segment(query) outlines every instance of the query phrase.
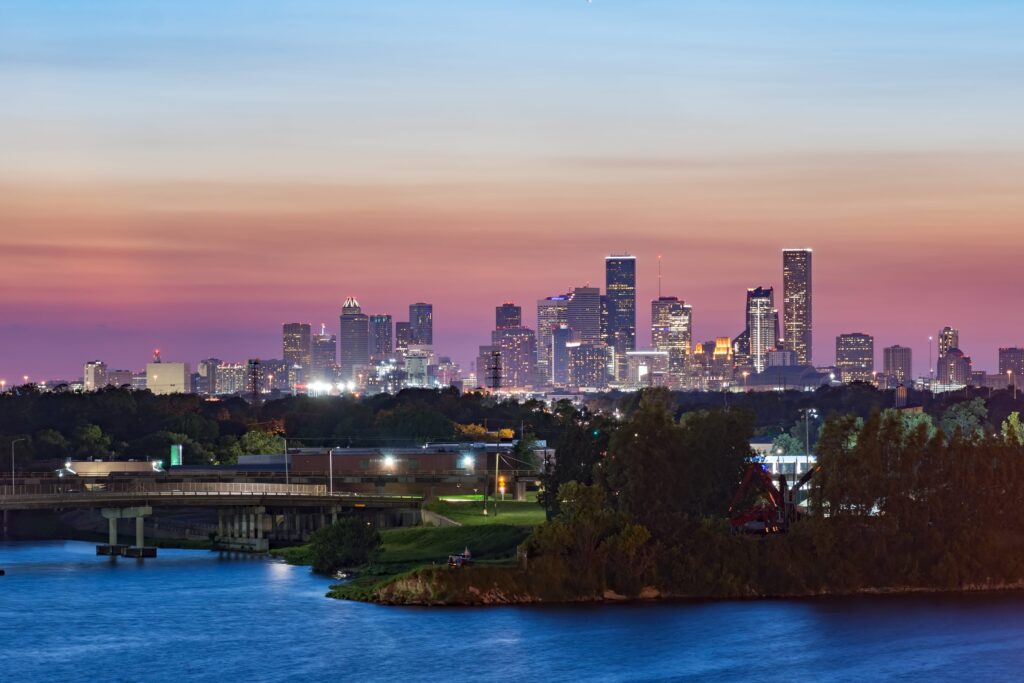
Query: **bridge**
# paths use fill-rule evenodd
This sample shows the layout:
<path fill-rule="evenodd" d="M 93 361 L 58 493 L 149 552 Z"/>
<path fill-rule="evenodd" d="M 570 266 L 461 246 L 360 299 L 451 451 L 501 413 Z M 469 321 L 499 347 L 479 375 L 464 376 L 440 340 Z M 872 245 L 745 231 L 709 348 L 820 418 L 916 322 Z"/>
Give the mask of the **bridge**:
<path fill-rule="evenodd" d="M 74 480 L 58 479 L 12 486 L 0 486 L 0 509 L 4 514 L 4 532 L 8 530 L 8 513 L 12 511 L 96 509 L 108 520 L 108 543 L 97 546 L 97 554 L 155 557 L 156 549 L 144 545 L 144 518 L 153 514 L 153 508 L 204 508 L 217 510 L 216 545 L 226 549 L 261 551 L 269 549 L 269 540 L 302 542 L 312 532 L 346 514 L 372 515 L 378 526 L 386 526 L 384 513 L 397 514 L 414 522 L 423 500 L 421 496 L 338 492 L 329 491 L 327 485 L 242 482 L 164 482 L 141 479 L 113 482 L 96 487 Z M 119 544 L 118 527 L 120 519 L 135 519 L 135 545 Z"/>

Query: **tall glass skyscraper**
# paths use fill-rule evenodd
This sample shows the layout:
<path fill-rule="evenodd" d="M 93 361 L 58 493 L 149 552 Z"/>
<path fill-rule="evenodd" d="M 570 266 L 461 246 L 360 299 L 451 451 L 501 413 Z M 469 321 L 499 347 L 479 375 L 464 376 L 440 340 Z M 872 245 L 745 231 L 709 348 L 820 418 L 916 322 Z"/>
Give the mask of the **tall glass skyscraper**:
<path fill-rule="evenodd" d="M 767 365 L 767 352 L 776 347 L 778 334 L 778 313 L 774 306 L 774 298 L 773 287 L 766 288 L 758 287 L 747 291 L 746 319 L 747 323 L 746 331 L 748 336 L 750 362 L 756 372 L 762 372 Z"/>
<path fill-rule="evenodd" d="M 797 363 L 803 365 L 813 364 L 812 339 L 812 249 L 783 249 L 783 338 L 785 349 L 795 351 Z"/>
<path fill-rule="evenodd" d="M 341 379 L 346 380 L 354 379 L 354 371 L 357 366 L 365 366 L 369 365 L 368 322 L 368 316 L 362 313 L 359 303 L 354 297 L 349 297 L 344 302 L 340 318 L 339 351 L 339 363 L 341 374 Z"/>
<path fill-rule="evenodd" d="M 601 297 L 599 289 L 595 287 L 578 287 L 573 289 L 570 300 L 567 305 L 567 318 L 568 326 L 574 331 L 576 342 L 595 344 L 603 342 L 601 335 Z"/>
<path fill-rule="evenodd" d="M 420 345 L 433 345 L 433 329 L 432 304 L 424 303 L 420 302 L 409 305 L 409 315 L 410 343 Z"/>
<path fill-rule="evenodd" d="M 495 323 L 496 329 L 514 328 L 522 326 L 522 311 L 521 307 L 511 302 L 506 302 L 495 308 Z"/>
<path fill-rule="evenodd" d="M 608 311 L 607 334 L 606 342 L 615 348 L 617 354 L 625 354 L 625 352 L 636 348 L 636 257 L 629 255 L 611 255 L 605 259 L 606 281 L 606 292 Z"/>
<path fill-rule="evenodd" d="M 537 367 L 538 381 L 545 383 L 554 381 L 553 370 L 552 346 L 554 332 L 562 326 L 568 326 L 568 303 L 571 295 L 567 294 L 544 298 L 537 301 Z"/>
<path fill-rule="evenodd" d="M 675 387 L 681 386 L 684 380 L 686 365 L 686 360 L 692 349 L 692 308 L 674 296 L 664 296 L 651 301 L 651 325 L 652 345 L 655 350 L 668 352 L 668 373 L 669 385 Z"/>
<path fill-rule="evenodd" d="M 289 368 L 299 366 L 308 372 L 311 368 L 311 325 L 307 323 L 285 323 L 283 327 L 283 359 Z"/>
<path fill-rule="evenodd" d="M 393 357 L 393 335 L 392 316 L 388 314 L 369 315 L 369 331 L 368 344 L 370 357 L 375 363 Z"/>

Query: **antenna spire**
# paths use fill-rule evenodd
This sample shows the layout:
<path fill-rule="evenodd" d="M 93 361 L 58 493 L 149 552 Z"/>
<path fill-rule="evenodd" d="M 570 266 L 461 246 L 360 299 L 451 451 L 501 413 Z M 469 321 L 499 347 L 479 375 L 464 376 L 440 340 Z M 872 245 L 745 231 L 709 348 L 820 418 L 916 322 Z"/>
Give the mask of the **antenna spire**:
<path fill-rule="evenodd" d="M 662 257 L 659 253 L 658 258 L 658 294 L 659 300 L 662 296 Z"/>

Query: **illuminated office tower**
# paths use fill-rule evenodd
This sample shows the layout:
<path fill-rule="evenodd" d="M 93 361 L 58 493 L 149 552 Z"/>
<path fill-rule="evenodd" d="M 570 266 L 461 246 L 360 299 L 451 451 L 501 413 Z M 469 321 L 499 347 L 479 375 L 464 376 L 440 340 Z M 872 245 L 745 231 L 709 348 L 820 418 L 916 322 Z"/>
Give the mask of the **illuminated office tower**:
<path fill-rule="evenodd" d="M 495 308 L 495 329 L 517 328 L 522 326 L 522 312 L 521 307 L 511 302 L 506 302 Z"/>
<path fill-rule="evenodd" d="M 344 381 L 350 381 L 354 379 L 357 368 L 369 366 L 369 333 L 368 316 L 362 312 L 358 301 L 353 297 L 349 297 L 344 302 L 340 318 L 339 339 L 339 357 L 340 379 Z"/>
<path fill-rule="evenodd" d="M 576 339 L 579 343 L 597 344 L 602 342 L 601 333 L 601 297 L 599 289 L 595 287 L 578 287 L 573 289 L 570 300 L 567 305 L 567 321 L 570 328 L 574 331 Z"/>
<path fill-rule="evenodd" d="M 568 345 L 573 342 L 574 335 L 572 329 L 565 325 L 561 325 L 552 332 L 551 347 L 551 381 L 556 386 L 565 386 L 569 384 L 569 354 Z"/>
<path fill-rule="evenodd" d="M 521 327 L 508 327 L 497 329 L 492 332 L 492 346 L 499 351 L 501 360 L 501 387 L 512 387 L 521 388 L 533 385 L 536 372 L 536 337 L 532 329 Z"/>
<path fill-rule="evenodd" d="M 685 379 L 687 359 L 692 349 L 692 308 L 674 296 L 656 298 L 651 303 L 651 331 L 652 345 L 655 350 L 667 352 L 668 356 L 667 378 L 669 386 L 679 387 Z"/>
<path fill-rule="evenodd" d="M 412 337 L 411 324 L 408 322 L 395 322 L 395 354 L 399 356 L 404 356 L 412 342 Z"/>
<path fill-rule="evenodd" d="M 537 301 L 537 371 L 538 381 L 544 383 L 554 382 L 552 353 L 554 332 L 562 326 L 568 326 L 567 314 L 570 295 L 566 294 L 544 298 Z"/>
<path fill-rule="evenodd" d="M 939 384 L 950 386 L 966 386 L 971 383 L 972 365 L 971 357 L 967 356 L 958 348 L 952 346 L 939 359 L 937 366 L 937 377 Z"/>
<path fill-rule="evenodd" d="M 604 388 L 607 384 L 607 368 L 608 346 L 602 343 L 593 344 L 589 343 L 571 342 L 565 345 L 568 353 L 568 385 L 578 388 Z"/>
<path fill-rule="evenodd" d="M 912 366 L 912 353 L 910 348 L 898 345 L 883 348 L 883 371 L 886 377 L 890 378 L 896 385 L 908 385 L 913 381 Z"/>
<path fill-rule="evenodd" d="M 311 366 L 310 379 L 325 381 L 333 380 L 335 368 L 337 364 L 337 337 L 327 333 L 325 324 L 321 324 L 320 332 L 312 337 L 311 350 Z"/>
<path fill-rule="evenodd" d="M 370 358 L 374 363 L 389 359 L 393 356 L 393 345 L 392 316 L 388 314 L 369 315 L 368 324 L 368 343 Z"/>
<path fill-rule="evenodd" d="M 783 328 L 782 335 L 786 349 L 794 351 L 799 365 L 812 365 L 812 249 L 784 249 L 783 254 Z"/>
<path fill-rule="evenodd" d="M 778 313 L 774 305 L 774 298 L 773 287 L 764 288 L 759 287 L 747 291 L 746 319 L 747 323 L 746 329 L 749 346 L 749 353 L 750 363 L 754 368 L 756 372 L 762 372 L 767 365 L 767 352 L 777 347 L 778 327 Z"/>
<path fill-rule="evenodd" d="M 146 365 L 146 388 L 154 394 L 163 395 L 182 393 L 191 393 L 191 381 L 192 377 L 189 364 L 182 362 L 165 362 L 161 359 L 159 350 L 155 350 L 153 362 Z"/>
<path fill-rule="evenodd" d="M 83 379 L 84 391 L 94 391 L 102 388 L 107 385 L 107 365 L 99 360 L 88 362 L 84 365 Z"/>
<path fill-rule="evenodd" d="M 491 345 L 480 345 L 476 364 L 477 386 L 492 389 L 499 389 L 502 385 L 501 375 L 502 371 L 501 366 L 501 356 L 498 347 Z"/>
<path fill-rule="evenodd" d="M 942 330 L 938 336 L 938 356 L 940 358 L 948 353 L 950 349 L 960 349 L 959 338 L 959 334 L 958 329 L 946 326 Z"/>
<path fill-rule="evenodd" d="M 629 255 L 612 255 L 605 258 L 607 314 L 607 334 L 606 343 L 615 348 L 617 354 L 624 356 L 625 352 L 636 349 L 636 257 Z"/>
<path fill-rule="evenodd" d="M 874 341 L 872 336 L 861 333 L 850 333 L 836 336 L 836 367 L 839 371 L 841 382 L 846 383 L 858 381 L 869 382 L 873 381 L 874 361 Z"/>
<path fill-rule="evenodd" d="M 432 304 L 424 303 L 414 303 L 409 306 L 409 326 L 410 334 L 409 343 L 420 345 L 433 345 L 433 325 Z"/>
<path fill-rule="evenodd" d="M 312 362 L 311 353 L 311 325 L 307 323 L 288 323 L 283 325 L 283 360 L 289 368 L 296 366 L 308 371 L 311 367 Z"/>

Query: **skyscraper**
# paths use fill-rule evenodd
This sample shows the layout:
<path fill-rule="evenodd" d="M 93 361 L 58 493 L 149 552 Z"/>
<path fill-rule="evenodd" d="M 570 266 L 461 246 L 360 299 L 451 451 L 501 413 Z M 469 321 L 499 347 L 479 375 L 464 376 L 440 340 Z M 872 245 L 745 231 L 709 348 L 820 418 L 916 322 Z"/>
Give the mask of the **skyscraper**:
<path fill-rule="evenodd" d="M 433 327 L 432 304 L 424 303 L 413 303 L 409 307 L 410 344 L 427 345 L 433 345 Z"/>
<path fill-rule="evenodd" d="M 569 382 L 569 354 L 568 345 L 572 343 L 574 335 L 572 329 L 565 325 L 562 325 L 552 331 L 551 340 L 551 382 L 557 386 L 566 386 Z"/>
<path fill-rule="evenodd" d="M 537 301 L 537 373 L 539 382 L 548 383 L 553 382 L 552 348 L 554 331 L 568 324 L 567 312 L 570 295 L 566 294 L 544 298 Z"/>
<path fill-rule="evenodd" d="M 320 332 L 312 336 L 311 365 L 310 379 L 324 381 L 334 380 L 334 373 L 337 362 L 337 337 L 327 333 L 325 324 L 321 324 Z"/>
<path fill-rule="evenodd" d="M 946 326 L 942 329 L 938 336 L 938 355 L 940 359 L 949 352 L 949 350 L 955 348 L 960 349 L 958 329 Z"/>
<path fill-rule="evenodd" d="M 765 288 L 760 287 L 747 290 L 746 318 L 749 343 L 750 362 L 756 372 L 762 372 L 767 365 L 767 351 L 776 347 L 778 332 L 778 313 L 775 309 L 773 287 Z"/>
<path fill-rule="evenodd" d="M 354 297 L 349 297 L 344 302 L 340 318 L 339 351 L 340 380 L 349 381 L 355 379 L 355 371 L 357 367 L 369 365 L 369 333 L 368 316 L 362 313 L 359 303 Z"/>
<path fill-rule="evenodd" d="M 601 388 L 607 386 L 607 366 L 608 346 L 601 342 L 594 344 L 589 343 L 571 342 L 566 345 L 568 356 L 568 377 L 570 385 L 579 388 Z"/>
<path fill-rule="evenodd" d="M 285 323 L 283 327 L 283 353 L 282 357 L 288 367 L 298 366 L 307 371 L 311 369 L 311 325 L 307 323 Z"/>
<path fill-rule="evenodd" d="M 372 362 L 377 362 L 391 358 L 393 354 L 392 316 L 388 314 L 378 314 L 369 316 L 368 324 L 369 328 L 368 344 L 370 357 Z"/>
<path fill-rule="evenodd" d="M 872 336 L 861 333 L 849 333 L 836 336 L 836 366 L 840 373 L 841 382 L 847 383 L 856 381 L 869 382 L 873 380 L 874 362 L 874 341 Z"/>
<path fill-rule="evenodd" d="M 786 349 L 796 352 L 797 363 L 803 365 L 812 364 L 812 249 L 783 249 L 783 285 L 784 291 L 783 314 L 783 338 Z"/>
<path fill-rule="evenodd" d="M 502 378 L 501 387 L 522 387 L 533 386 L 536 371 L 536 338 L 533 330 L 520 326 L 496 329 L 492 334 L 492 344 L 500 353 Z"/>
<path fill-rule="evenodd" d="M 898 385 L 900 384 L 907 385 L 911 383 L 913 378 L 912 369 L 912 353 L 910 348 L 898 345 L 883 348 L 883 373 Z"/>
<path fill-rule="evenodd" d="M 605 258 L 606 291 L 608 315 L 606 343 L 614 347 L 617 354 L 624 355 L 626 351 L 635 350 L 636 346 L 636 257 L 629 255 L 612 255 Z"/>
<path fill-rule="evenodd" d="M 582 343 L 598 344 L 602 342 L 601 333 L 601 297 L 599 289 L 595 287 L 578 287 L 573 289 L 570 300 L 567 305 L 567 321 L 570 328 L 574 331 L 576 340 Z"/>
<path fill-rule="evenodd" d="M 522 312 L 521 307 L 511 302 L 506 302 L 495 308 L 495 325 L 496 329 L 514 328 L 522 326 Z"/>
<path fill-rule="evenodd" d="M 412 337 L 411 324 L 408 322 L 395 322 L 395 354 L 403 357 L 412 342 Z"/>
<path fill-rule="evenodd" d="M 668 385 L 674 387 L 679 387 L 684 383 L 687 359 L 692 347 L 692 308 L 674 296 L 664 296 L 651 301 L 651 329 L 652 345 L 655 350 L 668 352 Z"/>
<path fill-rule="evenodd" d="M 971 358 L 963 353 L 959 348 L 951 347 L 940 357 L 937 366 L 937 375 L 938 383 L 950 386 L 966 386 L 971 383 L 972 365 Z"/>

